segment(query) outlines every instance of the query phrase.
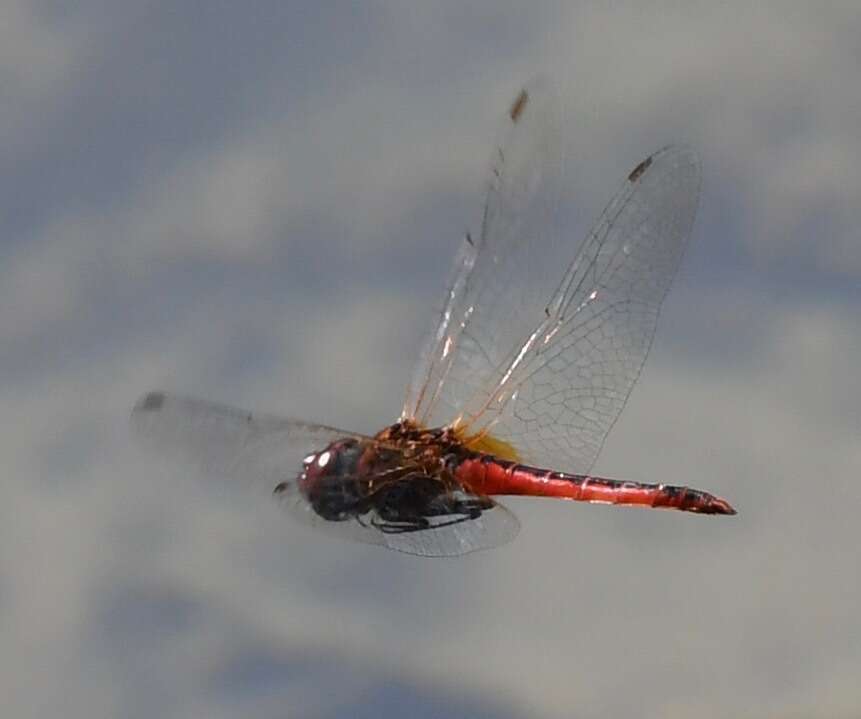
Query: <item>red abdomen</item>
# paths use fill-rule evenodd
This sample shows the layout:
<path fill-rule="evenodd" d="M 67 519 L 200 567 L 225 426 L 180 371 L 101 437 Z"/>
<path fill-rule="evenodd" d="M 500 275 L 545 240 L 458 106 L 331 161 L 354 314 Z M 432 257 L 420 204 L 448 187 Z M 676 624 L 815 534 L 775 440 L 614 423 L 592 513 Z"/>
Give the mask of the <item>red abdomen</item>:
<path fill-rule="evenodd" d="M 732 515 L 736 513 L 728 502 L 706 492 L 686 487 L 660 484 L 648 484 L 557 472 L 534 468 L 499 459 L 490 455 L 477 455 L 461 462 L 455 471 L 456 478 L 474 493 L 490 495 L 522 495 L 552 497 L 586 502 L 674 509 L 699 513 Z"/>

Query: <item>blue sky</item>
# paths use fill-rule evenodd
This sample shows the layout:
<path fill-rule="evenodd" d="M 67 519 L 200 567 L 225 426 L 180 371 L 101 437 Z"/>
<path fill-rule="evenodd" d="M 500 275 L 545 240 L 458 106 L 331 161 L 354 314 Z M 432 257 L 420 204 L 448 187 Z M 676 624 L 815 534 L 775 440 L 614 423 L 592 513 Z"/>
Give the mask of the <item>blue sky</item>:
<path fill-rule="evenodd" d="M 190 4 L 101 2 L 63 3 L 12 1 L 0 8 L 0 217 L 0 394 L 6 421 L 0 540 L 0 693 L 13 716 L 338 717 L 401 715 L 467 717 L 849 717 L 861 703 L 858 545 L 861 306 L 860 10 L 850 1 L 808 9 L 808 3 L 748 3 L 272 2 Z M 141 392 L 160 387 L 242 406 L 371 432 L 393 420 L 463 231 L 479 225 L 484 179 L 505 109 L 522 83 L 541 73 L 556 85 L 563 102 L 573 236 L 580 237 L 627 172 L 648 153 L 669 142 L 688 141 L 703 157 L 704 181 L 698 221 L 644 372 L 595 469 L 609 476 L 701 486 L 729 498 L 741 513 L 730 521 L 520 499 L 511 502 L 524 527 L 513 545 L 453 561 L 421 560 L 326 538 L 292 525 L 269 503 L 146 456 L 128 438 L 127 414 Z"/>

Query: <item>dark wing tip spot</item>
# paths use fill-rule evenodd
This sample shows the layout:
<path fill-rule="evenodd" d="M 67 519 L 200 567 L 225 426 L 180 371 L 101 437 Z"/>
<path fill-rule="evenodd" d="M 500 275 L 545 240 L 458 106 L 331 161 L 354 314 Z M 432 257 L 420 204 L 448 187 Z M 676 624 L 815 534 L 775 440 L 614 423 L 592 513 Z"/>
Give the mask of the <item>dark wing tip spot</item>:
<path fill-rule="evenodd" d="M 150 392 L 138 402 L 137 409 L 140 411 L 156 411 L 162 408 L 165 400 L 165 394 L 162 392 Z"/>
<path fill-rule="evenodd" d="M 281 482 L 274 488 L 273 493 L 277 495 L 283 493 L 287 490 L 288 486 L 288 482 Z"/>
<path fill-rule="evenodd" d="M 649 167 L 652 163 L 653 159 L 652 156 L 649 156 L 635 167 L 629 175 L 628 180 L 633 183 L 638 180 Z"/>
<path fill-rule="evenodd" d="M 526 105 L 529 98 L 528 92 L 523 88 L 512 104 L 509 111 L 509 116 L 514 123 L 517 123 Z"/>

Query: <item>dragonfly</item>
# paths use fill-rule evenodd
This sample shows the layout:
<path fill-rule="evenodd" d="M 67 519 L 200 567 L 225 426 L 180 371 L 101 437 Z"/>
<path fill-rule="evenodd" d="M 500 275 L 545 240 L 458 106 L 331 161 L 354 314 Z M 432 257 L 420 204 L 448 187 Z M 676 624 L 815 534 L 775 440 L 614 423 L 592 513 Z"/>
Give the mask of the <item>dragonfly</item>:
<path fill-rule="evenodd" d="M 198 399 L 158 391 L 145 394 L 131 411 L 134 432 L 159 450 L 184 457 L 209 472 L 244 482 L 262 482 L 293 518 L 333 534 L 419 556 L 455 556 L 508 543 L 519 532 L 519 521 L 497 498 L 518 495 L 719 515 L 736 514 L 729 502 L 702 490 L 660 483 L 652 484 L 593 476 L 590 471 L 635 385 L 652 344 L 659 313 L 690 236 L 699 199 L 701 171 L 696 153 L 686 145 L 669 145 L 648 156 L 631 171 L 581 243 L 572 243 L 556 218 L 569 203 L 554 93 L 539 82 L 524 86 L 507 110 L 505 133 L 493 156 L 480 234 L 464 238 L 441 309 L 419 359 L 399 420 L 371 436 L 304 421 L 257 414 Z"/>

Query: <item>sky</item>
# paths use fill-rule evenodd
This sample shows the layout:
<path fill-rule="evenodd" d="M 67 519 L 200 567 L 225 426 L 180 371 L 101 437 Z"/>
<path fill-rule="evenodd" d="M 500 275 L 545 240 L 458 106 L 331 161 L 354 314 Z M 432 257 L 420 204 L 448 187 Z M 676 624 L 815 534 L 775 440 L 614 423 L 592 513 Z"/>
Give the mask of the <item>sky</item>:
<path fill-rule="evenodd" d="M 302 2 L 192 3 L 10 0 L 0 7 L 0 403 L 4 416 L 0 532 L 0 696 L 14 717 L 487 717 L 849 719 L 861 709 L 861 572 L 859 566 L 861 355 L 861 84 L 861 12 L 856 3 L 503 2 Z M 371 433 L 396 419 L 419 347 L 440 302 L 454 253 L 466 230 L 477 231 L 490 159 L 508 105 L 524 82 L 539 74 L 549 79 L 562 100 L 573 239 L 580 237 L 619 183 L 646 154 L 670 142 L 688 142 L 703 158 L 703 189 L 691 243 L 666 303 L 647 365 L 595 468 L 605 476 L 693 485 L 728 498 L 740 513 L 731 519 L 522 499 L 507 502 L 523 523 L 519 538 L 505 547 L 452 560 L 422 559 L 339 541 L 294 525 L 271 503 L 145 453 L 129 437 L 128 412 L 142 392 L 157 388 Z"/>

